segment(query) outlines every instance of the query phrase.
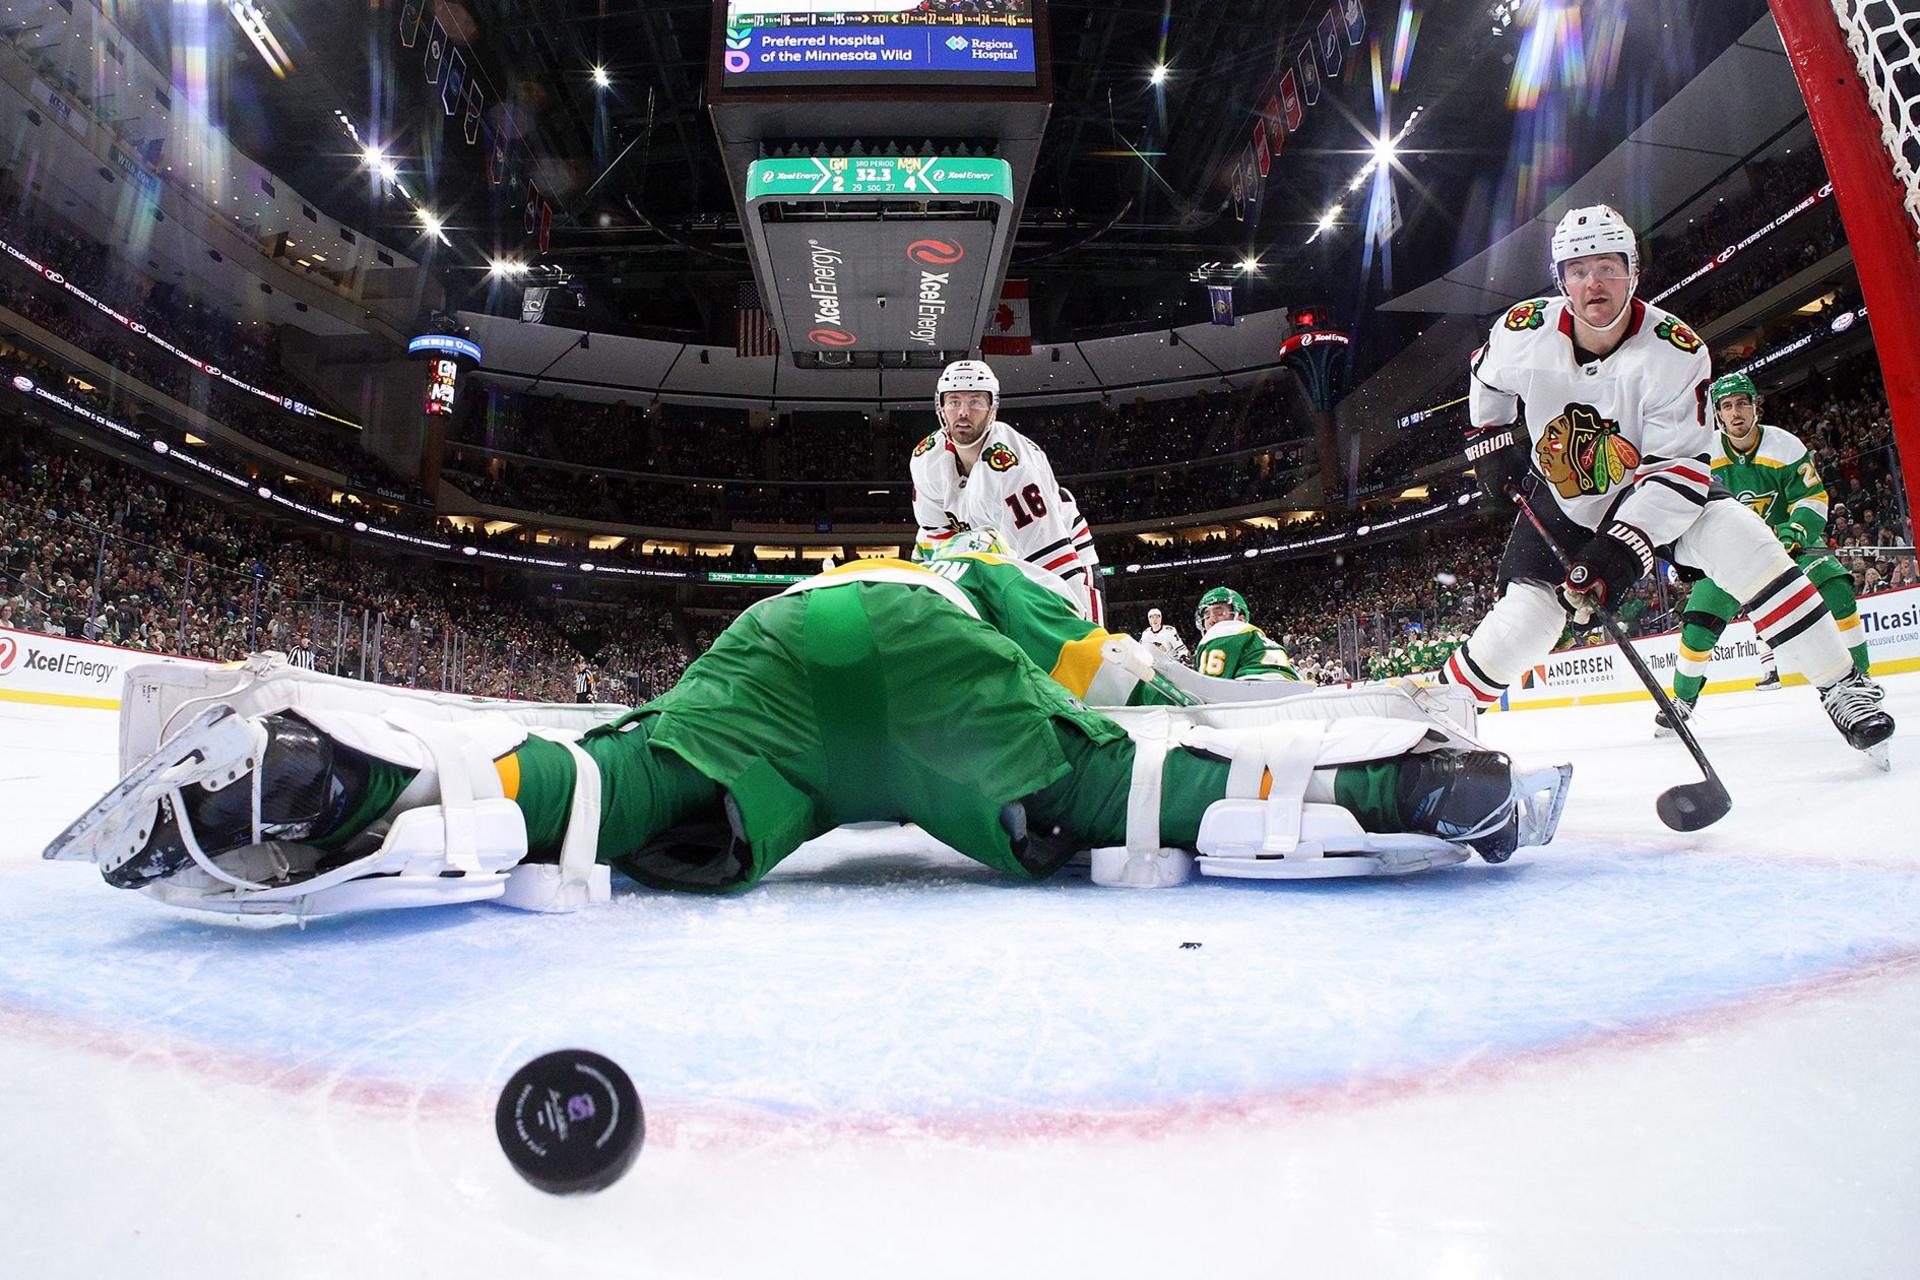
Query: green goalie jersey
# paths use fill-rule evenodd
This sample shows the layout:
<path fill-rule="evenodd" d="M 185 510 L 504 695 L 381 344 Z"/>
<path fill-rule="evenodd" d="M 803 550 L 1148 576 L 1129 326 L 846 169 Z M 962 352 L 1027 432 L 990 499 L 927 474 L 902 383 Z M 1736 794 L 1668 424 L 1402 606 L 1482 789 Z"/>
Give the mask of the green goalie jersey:
<path fill-rule="evenodd" d="M 1737 499 L 1751 508 L 1796 547 L 1820 547 L 1824 542 L 1828 516 L 1828 499 L 1825 486 L 1805 445 L 1797 436 L 1780 428 L 1762 425 L 1752 451 L 1742 455 L 1723 432 L 1718 433 L 1712 467 L 1716 477 Z"/>
<path fill-rule="evenodd" d="M 1167 700 L 1103 659 L 1104 644 L 1113 634 L 1081 617 L 1062 580 L 1013 559 L 986 552 L 946 554 L 924 565 L 889 559 L 857 560 L 827 571 L 823 576 L 911 583 L 917 575 L 936 576 L 959 588 L 980 618 L 1016 645 L 1037 666 L 1086 705 L 1097 706 L 1156 704 Z"/>
<path fill-rule="evenodd" d="M 1230 618 L 1217 623 L 1207 630 L 1194 652 L 1194 669 L 1203 676 L 1242 680 L 1300 680 L 1284 649 L 1249 622 Z"/>

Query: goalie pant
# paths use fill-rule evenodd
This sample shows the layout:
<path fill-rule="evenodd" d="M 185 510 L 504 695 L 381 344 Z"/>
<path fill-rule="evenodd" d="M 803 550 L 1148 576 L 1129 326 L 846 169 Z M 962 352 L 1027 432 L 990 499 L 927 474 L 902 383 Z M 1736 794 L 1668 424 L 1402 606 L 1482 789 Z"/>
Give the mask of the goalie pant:
<path fill-rule="evenodd" d="M 817 587 L 763 600 L 734 622 L 667 695 L 581 738 L 576 746 L 597 766 L 601 788 L 597 856 L 646 886 L 732 892 L 756 883 L 803 843 L 846 822 L 909 821 L 971 858 L 1019 880 L 1044 879 L 1080 849 L 1127 844 L 1136 748 L 1121 725 L 1081 704 L 957 599 L 958 591 L 931 574 L 911 582 L 820 578 Z M 577 763 L 559 744 L 531 737 L 496 763 L 505 793 L 524 813 L 531 856 L 552 856 L 564 840 Z M 1401 831 L 1398 754 L 1422 736 L 1417 728 L 1382 758 L 1344 756 L 1341 767 L 1317 769 L 1305 780 L 1301 800 L 1343 805 L 1369 831 Z M 1177 746 L 1167 753 L 1160 776 L 1159 840 L 1193 848 L 1207 809 L 1230 793 L 1230 761 Z M 366 825 L 409 787 L 411 774 L 382 768 L 354 824 Z M 1009 823 L 1010 806 L 1025 822 Z"/>

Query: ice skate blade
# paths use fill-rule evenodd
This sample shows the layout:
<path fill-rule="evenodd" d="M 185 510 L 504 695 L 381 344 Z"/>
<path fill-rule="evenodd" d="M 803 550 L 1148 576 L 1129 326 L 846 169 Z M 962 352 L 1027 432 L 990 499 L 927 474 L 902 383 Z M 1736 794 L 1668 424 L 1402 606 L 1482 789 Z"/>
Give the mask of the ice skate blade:
<path fill-rule="evenodd" d="M 1890 739 L 1864 749 L 1864 753 L 1881 772 L 1891 772 L 1890 745 Z"/>
<path fill-rule="evenodd" d="M 224 785 L 251 768 L 264 737 L 228 706 L 212 706 L 171 737 L 45 847 L 43 859 L 89 861 L 104 865 L 109 860 L 122 861 L 138 852 L 151 829 L 152 815 L 133 812 L 157 803 L 161 795 L 192 783 L 214 786 Z"/>

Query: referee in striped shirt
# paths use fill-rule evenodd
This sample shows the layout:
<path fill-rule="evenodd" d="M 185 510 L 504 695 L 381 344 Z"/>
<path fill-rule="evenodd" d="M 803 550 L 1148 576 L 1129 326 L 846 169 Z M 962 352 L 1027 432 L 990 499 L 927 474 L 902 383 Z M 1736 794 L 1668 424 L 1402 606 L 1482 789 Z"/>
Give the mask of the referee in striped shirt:
<path fill-rule="evenodd" d="M 287 656 L 290 666 L 310 671 L 315 670 L 317 656 L 310 637 L 301 634 Z"/>
<path fill-rule="evenodd" d="M 581 661 L 576 666 L 574 676 L 576 703 L 593 703 L 594 678 L 587 662 Z"/>

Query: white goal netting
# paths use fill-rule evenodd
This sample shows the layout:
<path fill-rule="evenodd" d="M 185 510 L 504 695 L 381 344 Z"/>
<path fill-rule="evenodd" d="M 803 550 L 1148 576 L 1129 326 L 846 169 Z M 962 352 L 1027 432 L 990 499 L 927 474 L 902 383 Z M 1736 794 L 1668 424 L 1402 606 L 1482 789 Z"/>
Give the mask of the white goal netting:
<path fill-rule="evenodd" d="M 1920 237 L 1920 5 L 1913 0 L 1830 0 L 1866 88 L 1869 104 L 1882 123 L 1882 143 L 1904 195 L 1904 203 L 1916 235 Z"/>

